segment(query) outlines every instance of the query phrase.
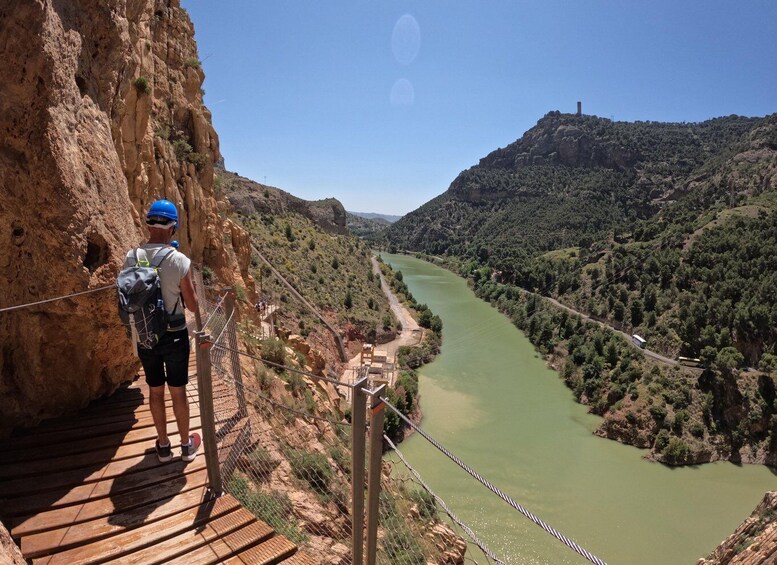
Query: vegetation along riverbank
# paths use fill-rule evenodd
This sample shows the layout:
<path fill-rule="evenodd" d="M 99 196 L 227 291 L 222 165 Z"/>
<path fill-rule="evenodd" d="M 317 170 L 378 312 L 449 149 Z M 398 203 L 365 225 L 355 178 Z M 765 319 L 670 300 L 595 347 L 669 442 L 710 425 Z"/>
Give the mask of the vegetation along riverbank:
<path fill-rule="evenodd" d="M 519 140 L 484 157 L 477 165 L 461 173 L 444 193 L 374 236 L 378 244 L 437 257 L 445 266 L 469 279 L 477 295 L 493 304 L 523 330 L 573 390 L 576 399 L 604 418 L 598 434 L 650 450 L 649 457 L 674 466 L 720 460 L 777 465 L 777 412 L 775 386 L 777 327 L 777 296 L 774 292 L 777 262 L 777 114 L 761 118 L 725 117 L 698 123 L 625 123 L 595 117 L 550 112 Z M 644 336 L 653 358 L 636 349 L 616 331 Z M 696 359 L 697 367 L 683 367 L 672 362 L 680 357 Z M 579 316 L 541 297 L 557 300 Z"/>

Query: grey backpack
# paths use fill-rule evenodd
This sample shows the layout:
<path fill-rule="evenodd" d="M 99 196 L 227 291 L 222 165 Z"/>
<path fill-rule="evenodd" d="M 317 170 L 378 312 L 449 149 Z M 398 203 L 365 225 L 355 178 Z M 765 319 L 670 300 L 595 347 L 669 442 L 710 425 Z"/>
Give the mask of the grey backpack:
<path fill-rule="evenodd" d="M 127 330 L 128 335 L 136 346 L 143 349 L 151 349 L 157 344 L 168 328 L 169 315 L 164 304 L 158 270 L 165 259 L 175 250 L 171 246 L 157 252 L 150 263 L 144 249 L 140 248 L 134 250 L 135 265 L 127 267 L 119 273 L 117 280 L 119 315 Z"/>

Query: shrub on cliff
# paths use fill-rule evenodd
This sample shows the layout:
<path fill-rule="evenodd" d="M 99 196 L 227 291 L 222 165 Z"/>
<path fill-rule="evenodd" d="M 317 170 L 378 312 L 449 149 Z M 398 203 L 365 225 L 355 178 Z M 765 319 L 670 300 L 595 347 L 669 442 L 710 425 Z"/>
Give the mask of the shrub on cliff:
<path fill-rule="evenodd" d="M 690 448 L 683 440 L 677 437 L 672 437 L 662 453 L 665 459 L 669 463 L 678 464 L 682 464 L 686 462 L 690 454 Z"/>
<path fill-rule="evenodd" d="M 261 358 L 265 360 L 280 365 L 284 365 L 286 360 L 286 353 L 284 344 L 281 340 L 273 338 L 269 338 L 260 341 Z"/>
<path fill-rule="evenodd" d="M 133 83 L 134 86 L 139 93 L 144 94 L 151 94 L 151 87 L 147 79 L 143 76 L 138 76 Z"/>
<path fill-rule="evenodd" d="M 330 491 L 330 482 L 334 474 L 331 465 L 326 456 L 317 452 L 311 451 L 288 449 L 285 454 L 291 466 L 293 472 L 296 477 L 307 482 L 313 490 L 321 494 L 328 494 Z"/>

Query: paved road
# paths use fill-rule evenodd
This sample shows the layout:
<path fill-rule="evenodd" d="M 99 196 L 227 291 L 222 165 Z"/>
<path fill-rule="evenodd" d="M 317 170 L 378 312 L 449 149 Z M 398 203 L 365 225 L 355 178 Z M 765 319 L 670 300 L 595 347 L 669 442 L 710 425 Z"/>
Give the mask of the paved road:
<path fill-rule="evenodd" d="M 552 298 L 537 294 L 524 289 L 520 288 L 521 292 L 539 297 L 575 315 L 579 315 L 584 320 L 592 322 L 602 327 L 607 328 L 616 333 L 622 335 L 631 346 L 640 351 L 646 356 L 665 364 L 672 366 L 679 365 L 676 360 L 669 358 L 648 349 L 642 349 L 636 346 L 633 342 L 630 335 L 601 321 L 591 317 L 583 313 L 577 311 L 572 308 L 567 306 Z"/>

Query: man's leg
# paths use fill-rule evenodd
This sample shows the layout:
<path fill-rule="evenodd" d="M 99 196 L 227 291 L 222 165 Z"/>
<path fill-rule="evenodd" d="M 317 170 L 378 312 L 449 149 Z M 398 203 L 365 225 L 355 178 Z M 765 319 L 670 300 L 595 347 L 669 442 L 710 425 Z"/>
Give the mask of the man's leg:
<path fill-rule="evenodd" d="M 189 421 L 190 413 L 186 387 L 188 383 L 188 368 L 190 351 L 187 330 L 182 330 L 166 334 L 170 344 L 166 352 L 165 363 L 168 387 L 172 398 L 173 409 L 181 439 L 181 445 L 189 444 L 190 425 Z"/>
<path fill-rule="evenodd" d="M 166 414 L 165 403 L 165 380 L 163 360 L 159 351 L 154 349 L 150 350 L 140 349 L 138 353 L 146 375 L 146 381 L 149 387 L 149 403 L 151 412 L 157 435 L 158 444 L 161 446 L 169 445 L 169 440 L 167 434 Z"/>
<path fill-rule="evenodd" d="M 169 386 L 173 406 L 173 410 L 181 439 L 181 444 L 187 444 L 189 441 L 189 425 L 190 413 L 188 399 L 186 391 L 186 385 L 182 386 Z"/>
<path fill-rule="evenodd" d="M 149 400 L 152 417 L 156 430 L 159 445 L 164 446 L 169 445 L 169 441 L 167 433 L 167 429 L 165 399 L 165 388 L 162 384 L 161 386 L 149 386 Z M 173 394 L 171 388 L 171 396 L 175 398 Z"/>

